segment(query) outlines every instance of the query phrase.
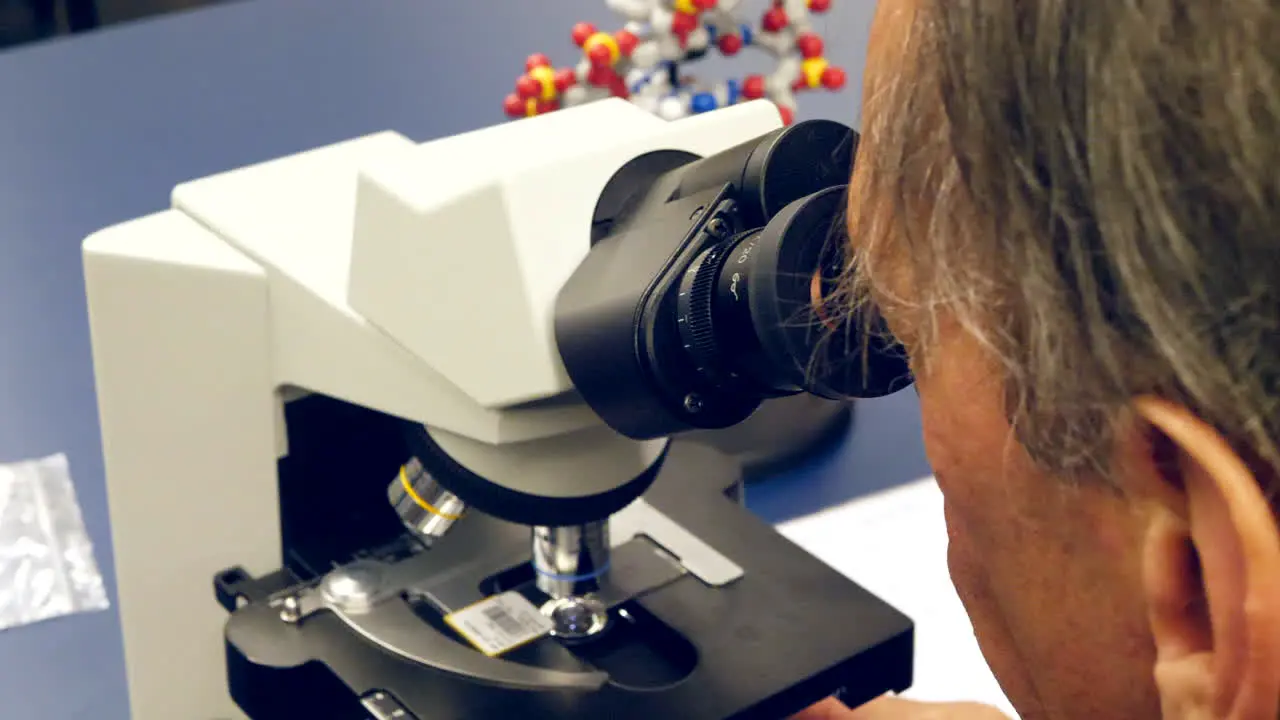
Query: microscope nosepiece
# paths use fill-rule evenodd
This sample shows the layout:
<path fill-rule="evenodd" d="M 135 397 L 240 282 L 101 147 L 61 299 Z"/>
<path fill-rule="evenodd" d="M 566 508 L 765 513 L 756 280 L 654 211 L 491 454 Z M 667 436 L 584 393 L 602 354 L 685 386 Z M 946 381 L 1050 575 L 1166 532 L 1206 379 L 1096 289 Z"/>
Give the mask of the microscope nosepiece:
<path fill-rule="evenodd" d="M 425 469 L 417 458 L 411 458 L 400 470 L 388 487 L 388 499 L 403 523 L 429 546 L 436 540 L 444 536 L 466 511 L 465 503 L 445 488 Z"/>

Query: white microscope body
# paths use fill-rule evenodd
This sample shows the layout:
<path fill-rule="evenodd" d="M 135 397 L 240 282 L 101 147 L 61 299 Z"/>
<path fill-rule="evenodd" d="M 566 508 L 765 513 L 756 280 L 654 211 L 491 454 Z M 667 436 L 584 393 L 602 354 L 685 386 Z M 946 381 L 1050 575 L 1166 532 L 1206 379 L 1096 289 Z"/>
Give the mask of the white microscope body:
<path fill-rule="evenodd" d="M 173 191 L 171 209 L 102 230 L 84 241 L 84 263 L 118 592 L 132 716 L 138 720 L 244 717 L 228 695 L 222 632 L 227 615 L 211 596 L 212 577 L 231 565 L 261 574 L 282 565 L 276 462 L 288 454 L 283 407 L 308 392 L 322 394 L 426 425 L 440 445 L 469 471 L 536 492 L 544 480 L 570 473 L 602 487 L 638 473 L 658 459 L 665 441 L 630 441 L 607 427 L 583 404 L 570 401 L 572 388 L 557 352 L 552 324 L 556 293 L 589 251 L 592 209 L 604 184 L 627 161 L 650 150 L 671 149 L 707 156 L 783 126 L 775 105 L 761 100 L 668 124 L 623 99 L 606 101 L 417 145 L 396 132 L 379 133 L 182 184 Z"/>

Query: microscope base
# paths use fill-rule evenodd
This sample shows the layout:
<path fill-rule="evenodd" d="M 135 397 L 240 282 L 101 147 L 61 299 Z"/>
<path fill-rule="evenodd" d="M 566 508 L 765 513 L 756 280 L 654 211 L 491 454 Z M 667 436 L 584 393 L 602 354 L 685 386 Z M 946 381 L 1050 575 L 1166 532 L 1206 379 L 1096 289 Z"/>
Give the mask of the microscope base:
<path fill-rule="evenodd" d="M 741 567 L 743 576 L 722 587 L 711 587 L 693 574 L 683 574 L 618 606 L 625 611 L 600 641 L 575 647 L 546 636 L 505 655 L 508 660 L 562 670 L 604 670 L 612 680 L 597 690 L 530 691 L 483 684 L 397 656 L 362 636 L 333 612 L 317 612 L 301 622 L 287 623 L 268 601 L 294 584 L 283 571 L 259 579 L 219 577 L 219 598 L 233 610 L 226 626 L 228 681 L 234 701 L 254 720 L 321 718 L 337 720 L 445 720 L 494 717 L 545 718 L 783 718 L 827 696 L 838 693 L 850 706 L 911 685 L 913 630 L 912 621 L 799 548 L 726 496 L 740 481 L 739 465 L 716 451 L 695 443 L 677 442 L 645 501 Z M 442 578 L 481 557 L 509 557 L 511 548 L 529 544 L 529 529 L 475 513 L 427 555 Z M 526 566 L 496 567 L 481 593 L 510 589 L 528 590 Z M 449 628 L 429 611 L 420 613 L 423 623 L 448 636 Z"/>

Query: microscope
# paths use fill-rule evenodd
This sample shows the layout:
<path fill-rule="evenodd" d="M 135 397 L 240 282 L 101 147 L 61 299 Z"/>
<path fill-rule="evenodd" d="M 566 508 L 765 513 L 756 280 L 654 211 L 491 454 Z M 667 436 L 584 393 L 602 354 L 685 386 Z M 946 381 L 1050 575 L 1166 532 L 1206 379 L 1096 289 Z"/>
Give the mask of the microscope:
<path fill-rule="evenodd" d="M 84 241 L 86 286 L 112 531 L 112 548 L 132 714 L 137 720 L 210 719 L 452 720 L 456 718 L 783 718 L 833 693 L 852 706 L 912 683 L 913 624 L 908 618 L 790 542 L 743 507 L 739 463 L 683 434 L 734 427 L 769 399 L 805 393 L 838 398 L 884 396 L 912 382 L 898 347 L 872 320 L 822 310 L 848 260 L 841 220 L 858 134 L 837 122 L 807 121 L 784 127 L 775 105 L 761 100 L 668 123 L 621 99 L 604 101 L 419 144 L 391 131 L 369 135 L 178 185 L 169 209 L 101 230 Z"/>

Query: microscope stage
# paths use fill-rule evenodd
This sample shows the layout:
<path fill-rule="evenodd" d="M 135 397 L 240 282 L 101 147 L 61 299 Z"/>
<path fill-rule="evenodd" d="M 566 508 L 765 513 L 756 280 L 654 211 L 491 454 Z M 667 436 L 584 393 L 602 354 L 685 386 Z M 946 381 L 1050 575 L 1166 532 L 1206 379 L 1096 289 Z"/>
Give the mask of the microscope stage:
<path fill-rule="evenodd" d="M 506 660 L 564 671 L 606 672 L 610 679 L 598 689 L 529 690 L 495 686 L 433 668 L 388 651 L 330 612 L 317 612 L 296 623 L 282 621 L 278 606 L 268 602 L 291 584 L 285 573 L 221 583 L 224 604 L 235 606 L 226 627 L 229 686 L 238 704 L 254 720 L 285 718 L 444 720 L 467 718 L 681 718 L 783 718 L 827 696 L 838 693 L 850 706 L 911 685 L 913 628 L 909 619 L 792 543 L 728 496 L 741 485 L 738 464 L 712 449 L 690 442 L 676 442 L 645 501 L 742 568 L 742 575 L 726 585 L 713 588 L 692 572 L 675 573 L 615 607 L 610 630 L 592 644 L 572 645 L 547 636 L 505 654 Z M 473 512 L 445 541 L 423 554 L 443 582 L 476 559 L 512 557 L 512 549 L 529 548 L 529 529 Z M 493 566 L 485 583 L 464 582 L 477 597 L 511 588 L 528 595 L 532 577 L 527 562 Z M 430 609 L 420 612 L 422 625 L 409 631 L 452 635 L 449 643 L 466 644 Z"/>

